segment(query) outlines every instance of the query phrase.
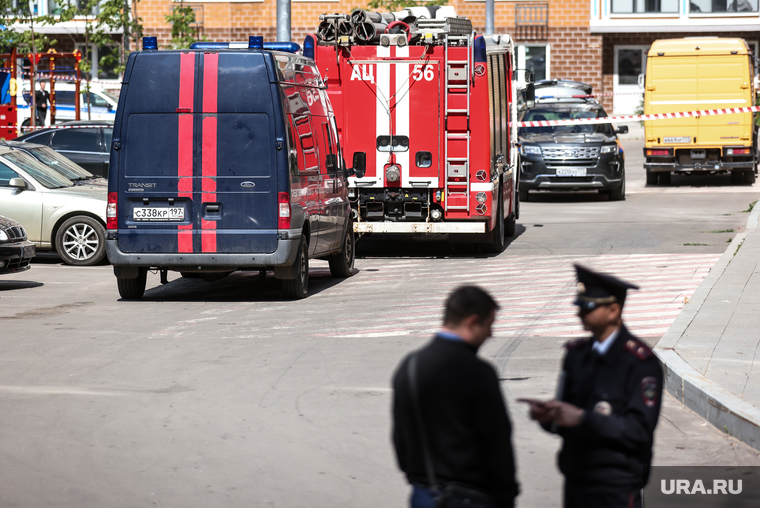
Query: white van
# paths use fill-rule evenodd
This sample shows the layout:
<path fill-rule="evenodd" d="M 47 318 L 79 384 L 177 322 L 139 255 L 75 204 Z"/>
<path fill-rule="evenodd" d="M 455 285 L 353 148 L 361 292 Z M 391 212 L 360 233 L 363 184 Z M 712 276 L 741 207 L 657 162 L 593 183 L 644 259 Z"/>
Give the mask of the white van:
<path fill-rule="evenodd" d="M 87 92 L 80 92 L 80 120 L 114 120 L 118 99 L 97 85 L 90 85 L 90 114 L 88 118 Z M 75 84 L 58 82 L 55 86 L 56 123 L 74 120 L 76 119 L 75 110 Z M 22 99 L 18 101 L 18 118 L 21 125 L 26 126 L 30 125 L 31 95 L 28 81 L 25 81 Z M 51 110 L 49 105 L 45 123 L 50 126 Z M 45 90 L 50 91 L 48 85 Z"/>

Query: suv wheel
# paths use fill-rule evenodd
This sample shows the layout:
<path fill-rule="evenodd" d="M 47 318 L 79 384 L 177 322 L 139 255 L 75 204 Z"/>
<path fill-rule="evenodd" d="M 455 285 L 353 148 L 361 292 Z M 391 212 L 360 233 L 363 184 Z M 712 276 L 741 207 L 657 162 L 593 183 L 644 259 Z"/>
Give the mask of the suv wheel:
<path fill-rule="evenodd" d="M 353 229 L 353 222 L 349 220 L 341 251 L 340 253 L 329 258 L 329 264 L 331 276 L 344 278 L 353 275 L 353 270 L 355 258 L 355 237 Z"/>
<path fill-rule="evenodd" d="M 519 188 L 519 200 L 522 202 L 528 202 L 529 200 L 529 192 L 527 188 L 523 188 L 521 185 Z"/>
<path fill-rule="evenodd" d="M 297 269 L 297 275 L 294 279 L 281 281 L 283 291 L 286 297 L 292 299 L 301 299 L 306 297 L 308 293 L 309 270 L 308 245 L 306 238 L 302 236 L 299 246 L 299 251 L 295 262 Z"/>
<path fill-rule="evenodd" d="M 122 299 L 129 300 L 141 299 L 145 291 L 147 276 L 147 268 L 138 268 L 138 277 L 134 278 L 117 278 L 117 284 L 120 295 Z"/>
<path fill-rule="evenodd" d="M 610 191 L 609 196 L 610 201 L 618 201 L 625 200 L 625 192 L 626 188 L 625 179 L 625 173 L 622 176 L 622 181 L 620 186 Z"/>
<path fill-rule="evenodd" d="M 55 244 L 57 252 L 66 264 L 81 266 L 95 265 L 101 261 L 105 255 L 105 228 L 96 220 L 87 216 L 75 216 L 65 221 L 59 228 L 56 234 Z"/>

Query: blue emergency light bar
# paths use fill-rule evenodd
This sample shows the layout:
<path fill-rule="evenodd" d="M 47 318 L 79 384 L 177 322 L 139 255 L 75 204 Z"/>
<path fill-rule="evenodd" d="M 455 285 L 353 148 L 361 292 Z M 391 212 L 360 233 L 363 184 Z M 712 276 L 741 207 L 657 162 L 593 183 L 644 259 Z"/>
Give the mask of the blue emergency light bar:
<path fill-rule="evenodd" d="M 190 49 L 210 50 L 231 49 L 260 49 L 293 53 L 299 52 L 302 48 L 299 44 L 291 42 L 264 42 L 262 37 L 262 41 L 260 45 L 255 41 L 252 43 L 250 39 L 248 44 L 240 42 L 196 42 L 190 45 Z M 253 35 L 251 39 L 256 38 Z"/>
<path fill-rule="evenodd" d="M 154 36 L 152 37 L 147 36 L 142 38 L 143 44 L 143 50 L 158 50 L 157 37 Z"/>

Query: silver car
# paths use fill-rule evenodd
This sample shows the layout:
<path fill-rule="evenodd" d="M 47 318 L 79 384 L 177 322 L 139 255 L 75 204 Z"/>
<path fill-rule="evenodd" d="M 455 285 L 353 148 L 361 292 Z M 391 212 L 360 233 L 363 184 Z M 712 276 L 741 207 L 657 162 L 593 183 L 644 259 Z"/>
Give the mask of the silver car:
<path fill-rule="evenodd" d="M 93 265 L 99 263 L 105 255 L 105 233 L 107 197 L 107 189 L 99 185 L 77 185 L 24 152 L 0 145 L 0 214 L 13 219 L 22 224 L 30 241 L 34 242 L 38 251 L 55 250 L 65 263 L 73 265 Z"/>

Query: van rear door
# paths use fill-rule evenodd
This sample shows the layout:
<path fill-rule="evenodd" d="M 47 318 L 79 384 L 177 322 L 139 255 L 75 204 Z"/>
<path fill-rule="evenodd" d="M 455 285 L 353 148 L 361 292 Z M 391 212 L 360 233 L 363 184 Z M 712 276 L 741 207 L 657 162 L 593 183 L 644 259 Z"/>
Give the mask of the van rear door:
<path fill-rule="evenodd" d="M 130 75 L 122 122 L 120 155 L 119 246 L 124 252 L 213 253 L 235 252 L 270 253 L 277 248 L 277 173 L 274 152 L 275 123 L 272 103 L 274 95 L 262 53 L 255 52 L 179 52 L 139 53 Z"/>
<path fill-rule="evenodd" d="M 749 74 L 749 60 L 747 55 L 701 55 L 697 57 L 698 63 L 699 110 L 745 107 L 751 106 L 751 80 Z M 752 113 L 744 114 L 704 116 L 698 119 L 697 143 L 701 144 L 722 145 L 747 144 L 751 141 L 752 125 Z"/>

